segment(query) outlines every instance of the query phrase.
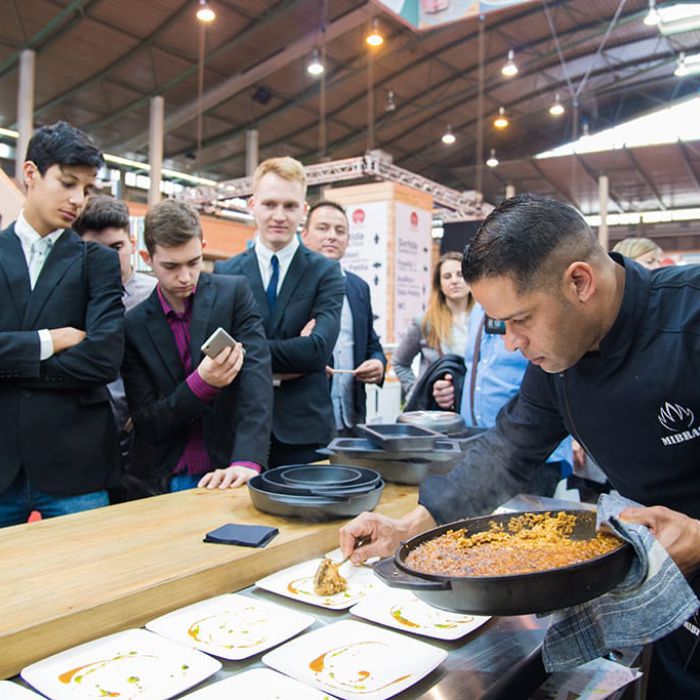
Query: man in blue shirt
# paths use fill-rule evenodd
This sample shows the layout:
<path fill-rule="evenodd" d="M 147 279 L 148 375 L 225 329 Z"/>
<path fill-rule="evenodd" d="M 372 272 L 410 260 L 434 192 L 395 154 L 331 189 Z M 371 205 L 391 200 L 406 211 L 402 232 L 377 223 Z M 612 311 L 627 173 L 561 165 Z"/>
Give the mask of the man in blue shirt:
<path fill-rule="evenodd" d="M 462 395 L 460 401 L 460 413 L 468 426 L 490 428 L 495 425 L 498 413 L 519 390 L 528 362 L 521 353 L 513 352 L 506 349 L 501 335 L 486 327 L 486 318 L 482 308 L 477 304 L 470 315 L 465 360 L 466 370 Z M 550 476 L 548 485 L 537 481 L 537 486 L 553 489 L 552 479 L 558 480 L 571 474 L 573 460 L 571 438 L 566 438 L 546 460 L 552 466 L 544 473 Z M 457 406 L 451 374 L 433 384 L 433 396 L 438 406 L 446 410 L 452 410 Z"/>

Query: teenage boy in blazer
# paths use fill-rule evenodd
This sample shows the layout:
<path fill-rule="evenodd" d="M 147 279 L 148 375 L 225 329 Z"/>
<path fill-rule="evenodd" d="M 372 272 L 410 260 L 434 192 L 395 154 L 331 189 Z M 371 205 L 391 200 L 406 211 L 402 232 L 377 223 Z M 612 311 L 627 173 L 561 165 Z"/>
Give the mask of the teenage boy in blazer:
<path fill-rule="evenodd" d="M 196 487 L 225 488 L 241 486 L 266 466 L 272 408 L 272 382 L 269 354 L 260 316 L 246 280 L 240 277 L 215 277 L 202 271 L 203 236 L 198 213 L 182 201 L 166 200 L 153 207 L 145 217 L 144 234 L 147 251 L 143 257 L 152 268 L 159 283 L 153 293 L 126 315 L 126 354 L 122 370 L 135 436 L 130 475 L 146 480 L 155 491 L 164 492 Z M 238 342 L 211 358 L 202 353 L 201 346 L 221 326 Z"/>
<path fill-rule="evenodd" d="M 19 219 L 0 234 L 0 378 L 0 522 L 2 526 L 24 522 L 32 510 L 39 510 L 45 518 L 109 504 L 106 489 L 120 481 L 120 460 L 116 426 L 112 416 L 106 384 L 117 377 L 123 353 L 123 310 L 119 263 L 116 253 L 96 243 L 83 242 L 70 227 L 82 208 L 103 162 L 99 151 L 82 132 L 64 122 L 40 128 L 30 140 L 23 172 L 28 194 Z"/>
<path fill-rule="evenodd" d="M 311 462 L 320 459 L 315 450 L 326 445 L 334 435 L 333 415 L 325 372 L 339 331 L 344 282 L 337 263 L 309 250 L 299 243 L 296 233 L 305 212 L 306 180 L 302 164 L 289 157 L 268 159 L 259 165 L 254 176 L 254 190 L 250 205 L 256 221 L 257 235 L 254 246 L 229 260 L 215 264 L 215 272 L 233 275 L 244 275 L 248 280 L 262 317 L 270 351 L 275 382 L 271 445 L 269 463 L 271 467 L 287 464 Z"/>
<path fill-rule="evenodd" d="M 355 424 L 366 422 L 366 395 L 365 384 L 383 384 L 387 361 L 374 328 L 369 285 L 357 275 L 347 270 L 342 270 L 345 280 L 345 297 L 341 314 L 341 330 L 333 352 L 333 367 L 327 368 L 332 377 L 331 396 L 338 435 L 352 435 Z M 349 241 L 349 227 L 346 212 L 339 203 L 328 200 L 320 200 L 309 209 L 302 234 L 302 240 L 307 247 L 333 260 L 341 261 L 345 254 Z M 351 374 L 343 372 L 333 373 L 333 369 L 352 370 Z"/>
<path fill-rule="evenodd" d="M 84 241 L 94 241 L 114 250 L 119 258 L 123 288 L 122 301 L 127 312 L 146 299 L 155 288 L 156 282 L 155 277 L 134 270 L 133 262 L 136 239 L 130 232 L 130 214 L 126 203 L 107 194 L 97 194 L 90 196 L 82 212 L 74 224 L 74 229 Z M 117 428 L 120 432 L 120 442 L 123 468 L 127 469 L 133 437 L 123 382 L 121 376 L 108 385 Z M 128 482 L 121 491 L 110 493 L 111 502 L 115 502 L 136 494 L 130 494 Z"/>

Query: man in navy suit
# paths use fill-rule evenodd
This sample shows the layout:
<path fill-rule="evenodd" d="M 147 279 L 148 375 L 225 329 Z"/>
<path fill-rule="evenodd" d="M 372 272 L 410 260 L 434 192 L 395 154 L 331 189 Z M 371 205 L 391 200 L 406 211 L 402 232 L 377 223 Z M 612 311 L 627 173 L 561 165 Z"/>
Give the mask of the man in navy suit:
<path fill-rule="evenodd" d="M 383 383 L 387 360 L 373 326 L 373 317 L 369 285 L 357 275 L 347 270 L 342 270 L 345 280 L 345 297 L 341 314 L 341 330 L 333 352 L 333 367 L 327 369 L 332 375 L 331 393 L 337 430 L 340 435 L 351 435 L 354 425 L 364 422 L 366 417 L 366 397 L 365 384 L 371 383 L 379 385 Z M 349 227 L 346 212 L 339 203 L 323 200 L 310 207 L 302 234 L 302 240 L 307 247 L 333 260 L 341 261 L 349 244 Z M 333 370 L 346 370 L 337 373 Z"/>
<path fill-rule="evenodd" d="M 254 176 L 254 191 L 250 203 L 257 224 L 257 236 L 254 246 L 229 260 L 215 264 L 215 272 L 245 276 L 248 280 L 262 317 L 270 351 L 275 388 L 269 465 L 273 467 L 292 463 L 307 463 L 319 459 L 315 449 L 325 446 L 334 435 L 333 415 L 326 372 L 339 331 L 344 289 L 343 278 L 337 263 L 309 250 L 298 242 L 296 231 L 305 213 L 306 179 L 302 164 L 291 158 L 273 158 L 261 163 Z"/>
<path fill-rule="evenodd" d="M 0 420 L 0 526 L 24 522 L 32 510 L 39 510 L 45 518 L 109 504 L 107 488 L 118 484 L 120 477 L 119 445 L 106 384 L 117 377 L 123 353 L 123 304 L 118 254 L 96 243 L 82 241 L 71 228 L 93 187 L 103 157 L 83 133 L 63 121 L 38 130 L 29 143 L 23 174 L 28 189 L 24 207 L 16 222 L 0 233 Z"/>

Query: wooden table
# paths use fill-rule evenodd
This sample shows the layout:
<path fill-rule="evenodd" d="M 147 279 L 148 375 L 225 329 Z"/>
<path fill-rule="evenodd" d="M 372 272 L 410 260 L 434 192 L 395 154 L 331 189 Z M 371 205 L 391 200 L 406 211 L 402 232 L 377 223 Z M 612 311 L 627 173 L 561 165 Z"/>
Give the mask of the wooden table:
<path fill-rule="evenodd" d="M 141 626 L 151 618 L 196 601 L 249 586 L 258 578 L 337 547 L 337 530 L 342 521 L 309 524 L 259 513 L 251 504 L 246 489 L 219 492 L 200 489 L 171 494 L 0 530 L 0 555 L 2 578 L 0 585 L 0 679 L 16 675 L 25 665 L 86 641 L 124 629 Z M 203 534 L 228 522 L 269 525 L 279 528 L 280 534 L 264 548 L 260 549 L 202 543 Z M 399 518 L 417 504 L 417 488 L 388 483 L 376 512 Z"/>

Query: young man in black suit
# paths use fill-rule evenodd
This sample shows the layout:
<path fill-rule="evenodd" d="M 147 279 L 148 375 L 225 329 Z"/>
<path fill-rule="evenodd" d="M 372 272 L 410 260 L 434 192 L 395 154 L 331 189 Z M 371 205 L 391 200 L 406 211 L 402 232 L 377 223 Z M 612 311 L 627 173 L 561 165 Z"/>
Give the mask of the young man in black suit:
<path fill-rule="evenodd" d="M 126 315 L 126 349 L 122 372 L 136 437 L 130 469 L 133 476 L 144 479 L 157 491 L 176 491 L 194 487 L 225 488 L 241 486 L 266 466 L 272 407 L 272 383 L 269 354 L 260 317 L 246 280 L 240 277 L 215 277 L 202 271 L 203 234 L 197 213 L 184 202 L 166 200 L 153 207 L 145 217 L 144 234 L 148 254 L 144 257 L 151 266 L 159 283 L 151 296 Z M 213 359 L 203 354 L 200 346 L 221 326 L 238 342 L 225 348 Z"/>
<path fill-rule="evenodd" d="M 90 196 L 83 210 L 74 223 L 74 229 L 83 240 L 97 242 L 112 249 L 118 254 L 123 288 L 122 301 L 127 312 L 147 298 L 155 288 L 156 279 L 152 276 L 134 270 L 133 263 L 136 238 L 131 234 L 129 209 L 125 202 L 105 194 L 96 194 Z M 124 388 L 123 380 L 121 376 L 108 385 L 115 418 L 120 435 L 120 442 L 123 467 L 127 472 L 133 435 Z M 144 494 L 136 488 L 132 493 L 128 477 L 121 490 L 110 493 L 111 503 Z"/>
<path fill-rule="evenodd" d="M 83 133 L 63 121 L 38 130 L 29 143 L 23 173 L 27 188 L 26 203 L 17 221 L 0 234 L 0 378 L 0 423 L 3 427 L 0 443 L 0 525 L 23 523 L 34 508 L 47 517 L 108 505 L 107 488 L 120 482 L 120 461 L 117 433 L 105 385 L 116 378 L 123 354 L 123 320 L 122 289 L 117 254 L 100 245 L 83 242 L 70 227 L 83 207 L 103 163 L 101 154 Z"/>
<path fill-rule="evenodd" d="M 305 212 L 306 180 L 302 164 L 291 158 L 272 158 L 259 165 L 254 176 L 254 192 L 250 204 L 258 227 L 255 245 L 243 253 L 215 266 L 215 272 L 247 276 L 262 317 L 270 350 L 275 381 L 270 466 L 310 462 L 319 459 L 315 449 L 325 446 L 335 433 L 326 370 L 339 332 L 344 283 L 337 263 L 309 250 L 299 243 L 296 233 Z"/>
<path fill-rule="evenodd" d="M 327 369 L 332 375 L 331 395 L 337 430 L 340 435 L 352 435 L 354 426 L 366 420 L 366 398 L 365 383 L 382 385 L 387 361 L 373 326 L 373 317 L 369 285 L 357 275 L 347 270 L 342 270 L 345 280 L 345 296 L 341 316 L 341 330 L 333 352 L 333 367 Z M 349 226 L 345 210 L 339 203 L 322 199 L 309 209 L 302 234 L 302 240 L 307 247 L 333 260 L 341 261 L 347 249 L 349 241 Z M 338 372 L 333 374 L 333 369 L 352 370 L 352 374 Z"/>

